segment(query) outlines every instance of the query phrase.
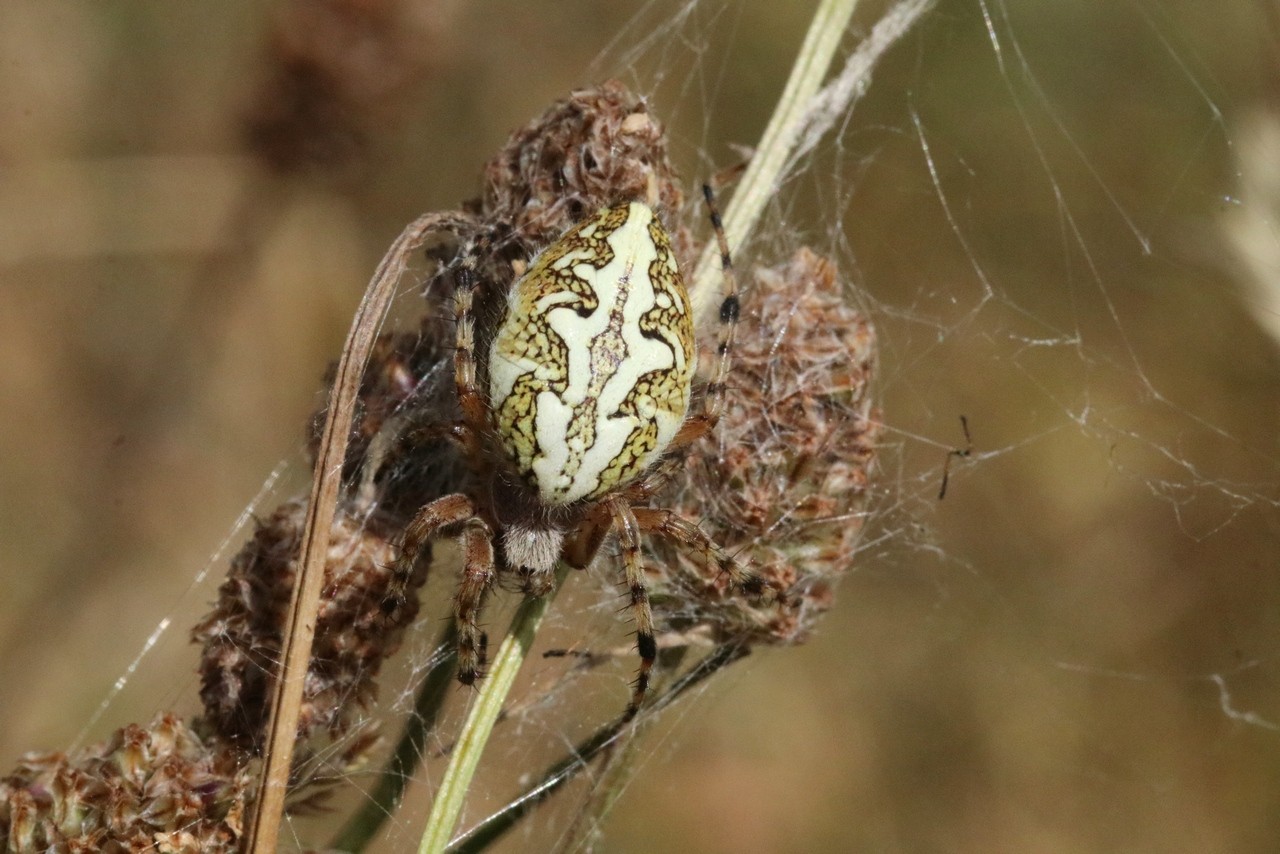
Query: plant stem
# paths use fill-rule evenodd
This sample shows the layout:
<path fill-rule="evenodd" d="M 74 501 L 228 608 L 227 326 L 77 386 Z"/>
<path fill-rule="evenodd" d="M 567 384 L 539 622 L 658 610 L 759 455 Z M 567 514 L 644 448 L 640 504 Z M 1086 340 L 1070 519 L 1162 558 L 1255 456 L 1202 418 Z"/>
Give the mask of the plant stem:
<path fill-rule="evenodd" d="M 606 725 L 580 743 L 563 759 L 548 768 L 540 780 L 498 812 L 485 819 L 456 840 L 447 850 L 448 854 L 478 854 L 509 830 L 535 807 L 586 768 L 588 763 L 603 751 L 611 747 L 632 722 L 623 717 Z M 700 661 L 655 699 L 646 714 L 661 710 L 720 670 L 749 654 L 749 648 L 736 646 L 721 646 Z"/>
<path fill-rule="evenodd" d="M 399 742 L 360 810 L 349 819 L 329 846 L 332 850 L 353 853 L 363 851 L 398 805 L 406 787 L 423 755 L 426 736 L 434 727 L 454 680 L 457 664 L 457 636 L 455 623 L 449 620 L 435 648 L 441 651 L 425 678 L 418 692 L 413 713 L 405 723 Z"/>
<path fill-rule="evenodd" d="M 519 608 L 472 705 L 438 791 L 419 846 L 419 854 L 438 854 L 444 851 L 454 832 L 466 795 L 482 754 L 517 674 L 527 655 L 542 619 L 569 570 L 562 563 L 557 571 L 555 587 L 546 596 L 526 599 Z"/>
<path fill-rule="evenodd" d="M 378 266 L 355 315 L 335 373 L 321 442 L 316 458 L 296 581 L 282 638 L 279 669 L 272 687 L 272 701 L 258 791 L 247 817 L 244 850 L 250 854 L 275 854 L 282 819 L 306 677 L 309 667 L 333 523 L 352 422 L 359 395 L 360 382 L 397 285 L 413 252 L 422 244 L 438 217 L 430 214 L 413 221 L 394 242 Z"/>
<path fill-rule="evenodd" d="M 772 116 L 725 213 L 722 224 L 730 246 L 739 247 L 752 230 L 768 201 L 776 195 L 783 171 L 806 125 L 809 108 L 829 70 L 833 58 L 846 30 L 858 0 L 821 0 L 796 59 L 789 79 Z M 696 268 L 691 289 L 696 324 L 701 325 L 707 313 L 716 302 L 712 297 L 722 289 L 718 250 L 714 242 L 708 242 Z"/>

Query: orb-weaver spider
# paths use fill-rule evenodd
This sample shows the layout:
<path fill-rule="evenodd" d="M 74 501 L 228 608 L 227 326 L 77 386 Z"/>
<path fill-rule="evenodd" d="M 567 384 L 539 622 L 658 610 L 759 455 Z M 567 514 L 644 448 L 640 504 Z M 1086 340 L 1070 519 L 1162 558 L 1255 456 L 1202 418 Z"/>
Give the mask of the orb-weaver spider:
<path fill-rule="evenodd" d="M 663 536 L 703 552 L 735 587 L 752 596 L 779 593 L 712 541 L 697 525 L 671 511 L 644 506 L 669 478 L 670 462 L 713 428 L 722 412 L 740 303 L 726 240 L 710 188 L 703 187 L 725 274 L 716 365 L 697 414 L 689 414 L 697 354 L 691 305 L 666 230 L 651 207 L 637 201 L 606 207 L 574 226 L 541 253 L 510 290 L 500 325 L 478 348 L 475 312 L 477 253 L 474 243 L 455 268 L 456 347 L 454 373 L 461 419 L 449 429 L 479 477 L 475 494 L 455 492 L 422 506 L 405 530 L 388 609 L 402 596 L 422 548 L 432 540 L 457 532 L 462 539 L 464 568 L 454 607 L 458 638 L 458 679 L 471 685 L 484 671 L 485 637 L 477 622 L 487 593 L 499 577 L 513 578 L 527 595 L 544 596 L 552 587 L 559 560 L 579 568 L 589 564 L 612 527 L 619 538 L 641 662 L 627 714 L 633 717 L 644 700 L 657 651 L 652 614 L 640 556 L 642 532 Z"/>

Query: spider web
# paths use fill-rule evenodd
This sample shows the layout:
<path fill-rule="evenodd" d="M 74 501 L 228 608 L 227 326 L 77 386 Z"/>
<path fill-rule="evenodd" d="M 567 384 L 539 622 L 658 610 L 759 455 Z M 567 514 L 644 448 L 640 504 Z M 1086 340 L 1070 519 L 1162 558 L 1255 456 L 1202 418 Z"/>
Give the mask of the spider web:
<path fill-rule="evenodd" d="M 1280 632 L 1273 540 L 1279 470 L 1276 437 L 1279 125 L 1274 100 L 1275 17 L 1254 4 L 1012 4 L 990 0 L 941 1 L 876 67 L 870 88 L 792 168 L 735 265 L 774 264 L 806 245 L 837 263 L 851 303 L 875 323 L 880 349 L 876 396 L 884 421 L 871 514 L 854 567 L 807 645 L 758 653 L 665 712 L 643 736 L 603 820 L 583 808 L 602 772 L 595 768 L 509 835 L 502 851 L 597 845 L 607 850 L 1112 850 L 1265 850 L 1274 847 Z M 307 482 L 301 453 L 269 479 L 230 537 L 225 532 L 315 405 L 318 373 L 335 351 L 358 288 L 392 234 L 420 210 L 448 209 L 475 193 L 475 172 L 507 133 L 577 86 L 615 76 L 650 100 L 689 187 L 746 157 L 779 91 L 811 10 L 770 4 L 654 1 L 625 11 L 569 2 L 538 10 L 512 3 L 479 16 L 442 7 L 433 66 L 413 108 L 374 127 L 357 181 L 266 183 L 231 143 L 217 148 L 244 97 L 219 82 L 261 47 L 230 35 L 150 99 L 125 98 L 119 117 L 85 112 L 105 78 L 153 82 L 176 72 L 184 32 L 204 26 L 203 16 L 119 17 L 69 6 L 58 16 L 7 10 L 0 47 L 19 66 L 49 73 L 0 86 L 28 117 L 0 136 L 0 153 L 23 166 L 0 189 L 5 458 L 3 669 L 7 689 L 3 756 L 91 741 L 161 709 L 198 710 L 186 636 L 253 524 Z M 612 551 L 587 575 L 570 577 L 538 645 L 618 654 L 591 668 L 531 658 L 463 814 L 464 827 L 496 809 L 624 705 L 634 665 Z M 417 627 L 383 675 L 377 708 L 393 735 L 431 664 L 448 610 L 451 548 L 441 547 Z M 426 745 L 427 757 L 374 851 L 413 847 L 468 697 L 460 688 Z M 285 844 L 321 846 L 370 787 L 377 764 L 343 772 L 327 817 L 292 818 Z M 496 641 L 517 597 L 494 596 L 485 623 Z M 889 6 L 860 8 L 849 50 Z M 123 33 L 151 32 L 148 49 L 125 61 Z M 410 318 L 419 296 L 408 280 L 396 312 Z M 260 9 L 227 12 L 260 30 Z M 67 46 L 34 56 L 24 44 Z"/>

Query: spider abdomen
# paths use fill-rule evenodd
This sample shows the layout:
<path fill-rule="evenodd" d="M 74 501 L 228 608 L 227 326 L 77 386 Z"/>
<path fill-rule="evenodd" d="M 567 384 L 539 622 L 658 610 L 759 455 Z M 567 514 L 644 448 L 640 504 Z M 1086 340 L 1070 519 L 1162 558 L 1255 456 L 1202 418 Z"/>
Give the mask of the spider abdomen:
<path fill-rule="evenodd" d="M 489 393 L 496 431 L 503 449 L 519 474 L 546 504 L 559 505 L 600 497 L 635 480 L 661 455 L 679 430 L 688 408 L 696 355 L 690 303 L 665 229 L 649 206 L 636 202 L 605 208 L 569 230 L 539 256 L 512 289 L 503 321 L 489 352 Z"/>

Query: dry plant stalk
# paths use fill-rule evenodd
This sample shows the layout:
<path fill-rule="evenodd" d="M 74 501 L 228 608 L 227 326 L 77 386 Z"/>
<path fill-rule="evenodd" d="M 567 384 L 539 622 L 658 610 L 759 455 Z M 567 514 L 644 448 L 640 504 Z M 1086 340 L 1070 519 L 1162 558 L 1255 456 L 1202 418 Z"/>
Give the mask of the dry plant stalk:
<path fill-rule="evenodd" d="M 294 756 L 283 764 L 291 804 L 305 805 L 353 764 L 366 758 L 378 735 L 369 721 L 381 662 L 396 651 L 417 602 L 389 619 L 382 609 L 396 538 L 418 506 L 443 494 L 473 488 L 472 475 L 437 427 L 458 417 L 451 372 L 451 263 L 466 246 L 484 240 L 494 248 L 476 271 L 483 281 L 477 317 L 493 317 L 509 286 L 536 253 L 583 216 L 618 200 L 644 199 L 667 221 L 682 267 L 690 270 L 701 248 L 683 223 L 702 219 L 700 210 L 685 211 L 682 186 L 668 160 L 664 132 L 640 98 L 613 82 L 572 94 L 515 134 L 485 168 L 482 197 L 457 211 L 426 215 L 406 229 L 380 266 L 337 371 L 324 434 L 311 427 L 318 480 L 309 509 L 291 500 L 265 520 L 234 560 L 214 607 L 192 632 L 204 649 L 201 665 L 203 716 L 189 726 L 170 716 L 147 729 L 125 728 L 107 744 L 74 757 L 27 757 L 0 787 L 0 831 L 18 852 L 57 845 L 140 850 L 189 831 L 202 851 L 232 851 L 246 842 L 245 804 L 260 802 L 250 773 L 262 756 Z M 797 594 L 763 606 L 729 590 L 694 557 L 651 545 L 646 552 L 657 621 L 668 631 L 666 646 L 694 644 L 729 662 L 753 645 L 799 643 L 829 603 L 835 577 L 849 568 L 861 522 L 877 430 L 868 392 L 875 345 L 866 321 L 842 302 L 843 286 L 829 262 L 803 250 L 785 264 L 750 271 L 728 408 L 718 437 L 710 437 L 677 475 L 673 496 L 662 499 Z M 377 334 L 383 308 L 413 251 L 427 248 L 426 310 L 415 329 Z M 276 724 L 279 747 L 267 749 L 271 687 L 264 675 L 299 640 L 287 627 L 302 622 L 315 627 L 314 656 L 292 652 L 297 719 Z M 301 597 L 289 616 L 290 594 L 309 573 L 315 611 Z M 381 817 L 396 805 L 375 805 Z"/>

